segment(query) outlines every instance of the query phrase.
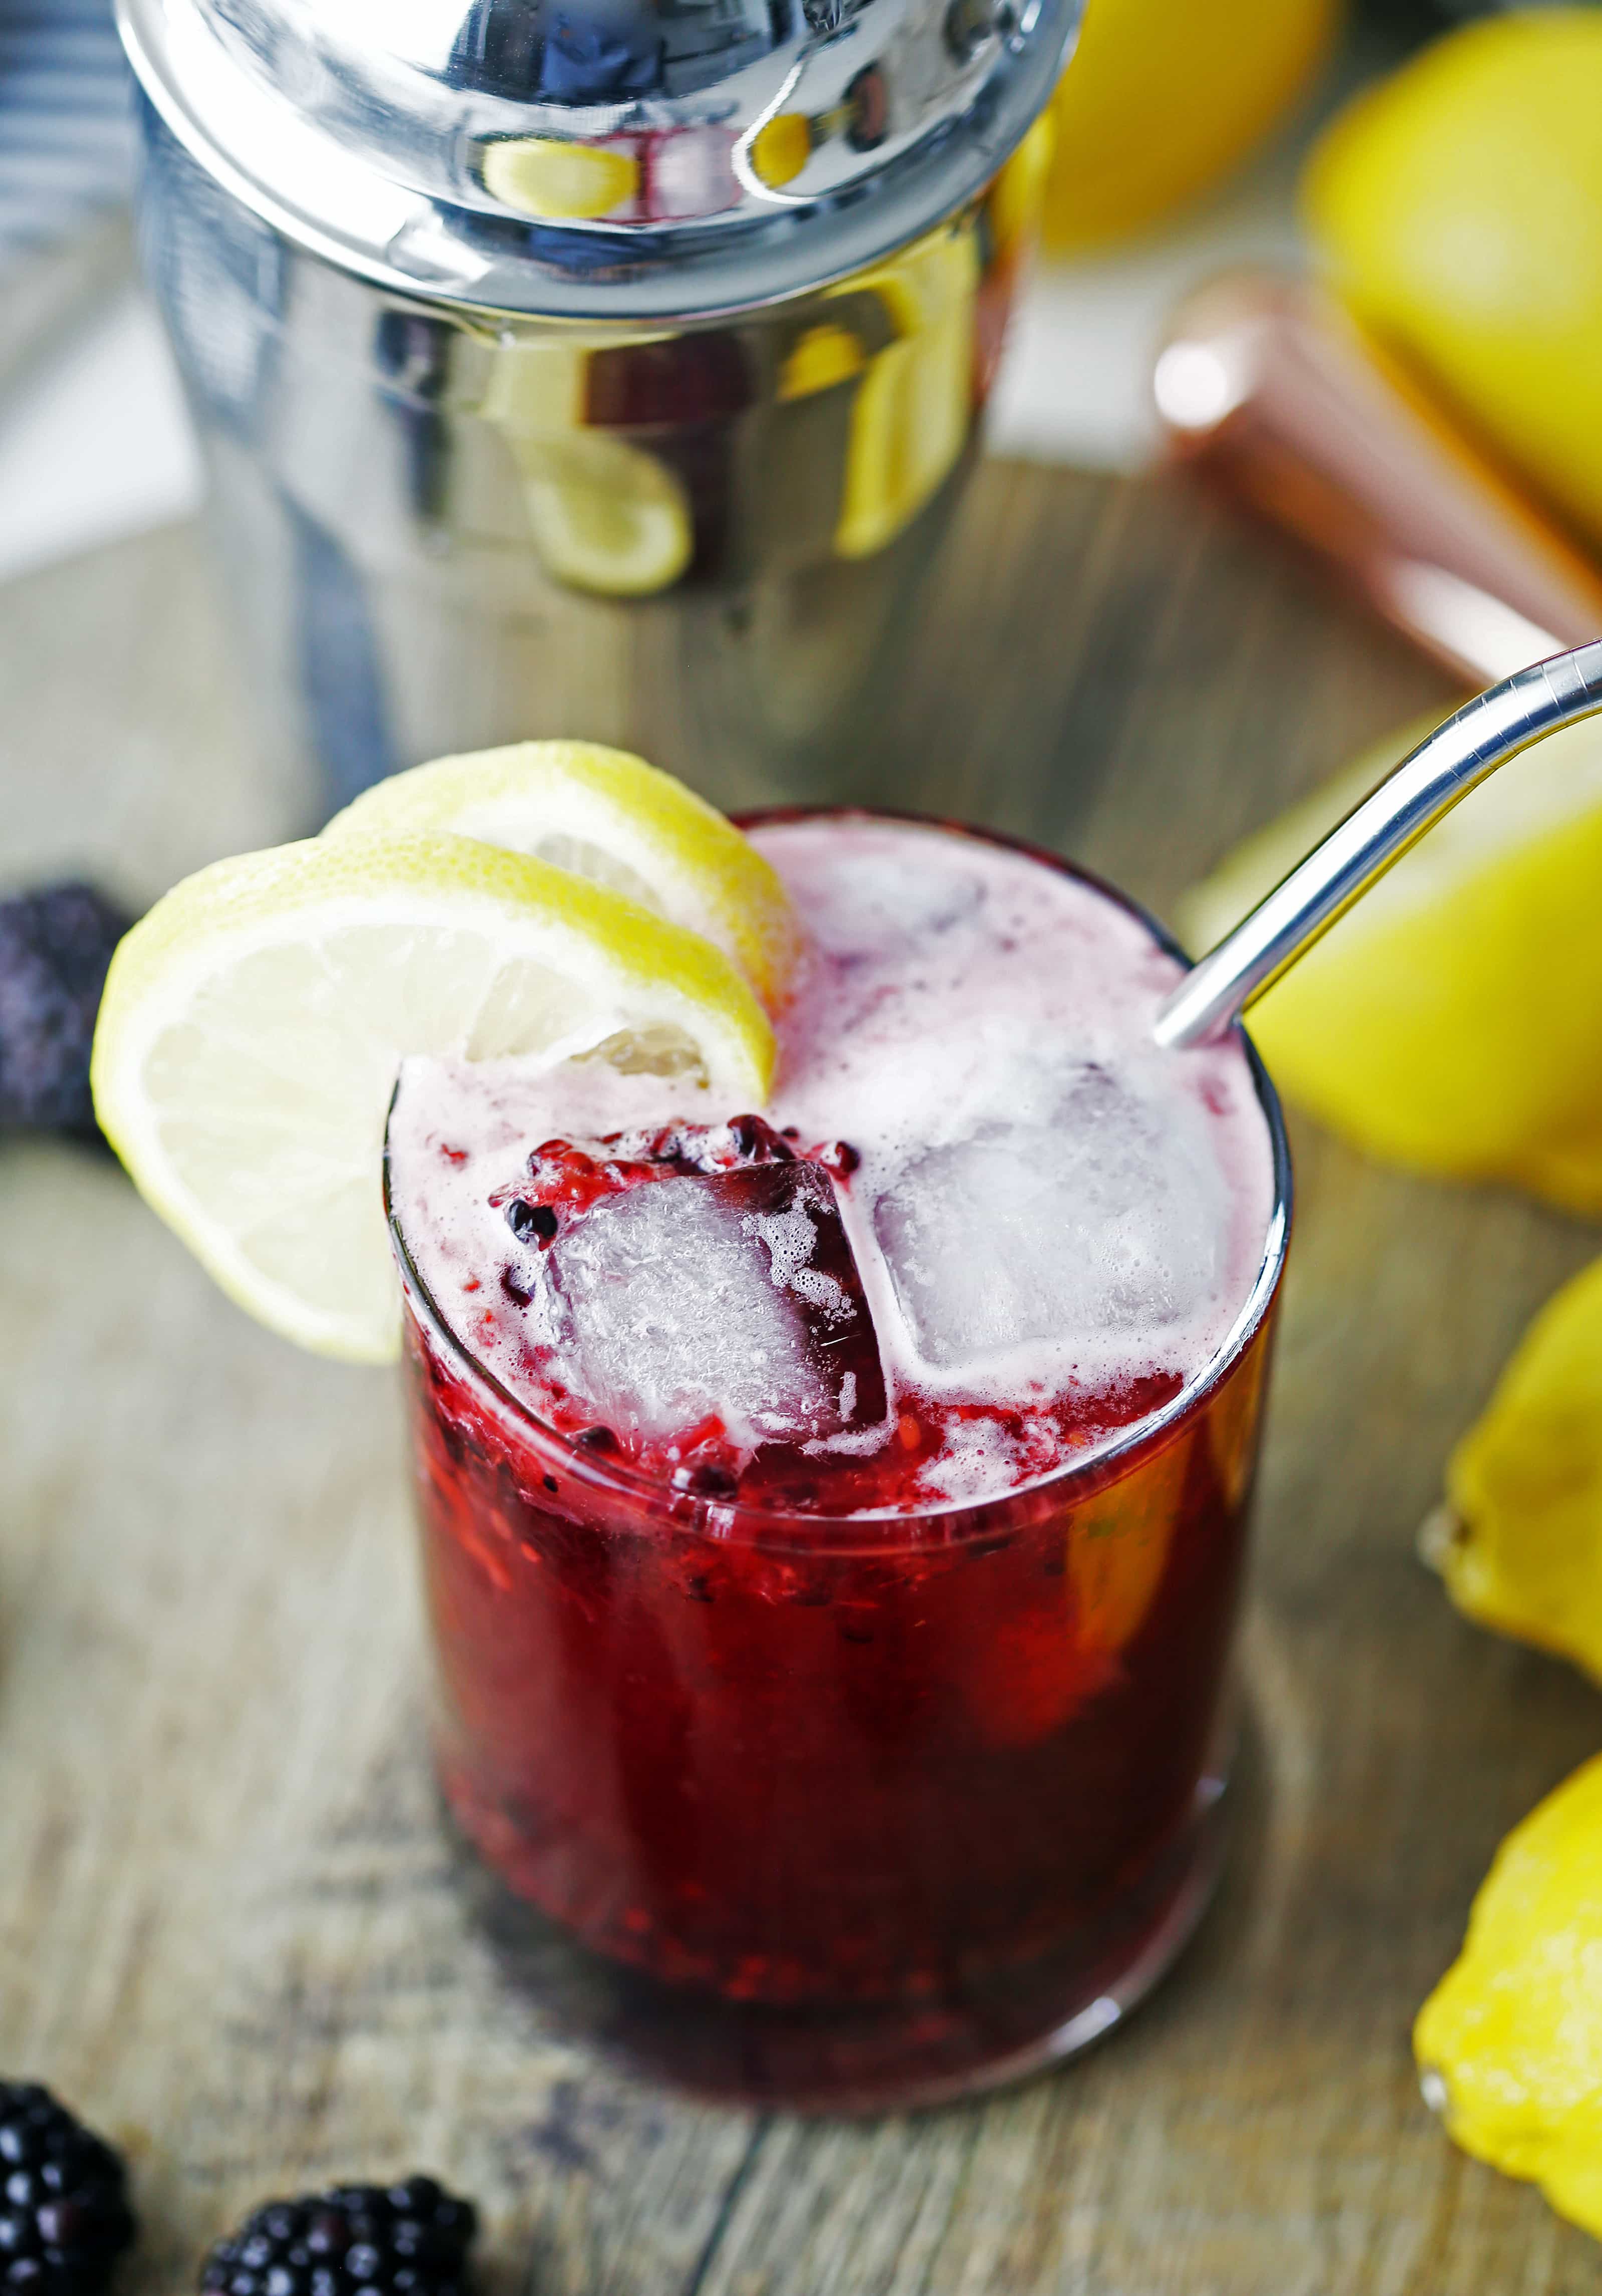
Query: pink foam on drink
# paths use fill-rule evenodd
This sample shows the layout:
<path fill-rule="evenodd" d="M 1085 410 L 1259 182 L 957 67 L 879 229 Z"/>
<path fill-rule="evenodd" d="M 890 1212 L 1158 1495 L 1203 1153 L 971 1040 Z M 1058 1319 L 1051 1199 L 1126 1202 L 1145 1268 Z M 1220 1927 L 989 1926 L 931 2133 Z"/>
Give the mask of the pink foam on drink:
<path fill-rule="evenodd" d="M 772 823 L 754 833 L 808 927 L 812 950 L 780 1030 L 780 1060 L 768 1119 L 806 1154 L 843 1140 L 856 1157 L 834 1190 L 878 1338 L 889 1407 L 869 1425 L 844 1412 L 834 1434 L 793 1437 L 826 1474 L 924 1427 L 912 1497 L 974 1501 L 1047 1472 L 1204 1375 L 1248 1305 L 1261 1268 L 1274 1198 L 1271 1141 L 1245 1054 L 1237 1042 L 1180 1054 L 1157 1050 L 1150 1022 L 1179 969 L 1130 913 L 1083 882 L 1015 850 L 941 829 L 844 815 Z M 407 1062 L 390 1125 L 390 1201 L 417 1271 L 450 1329 L 535 1414 L 548 1417 L 574 1366 L 538 1279 L 536 1246 L 519 1247 L 505 1218 L 533 1147 L 554 1137 L 585 1144 L 673 1121 L 715 1125 L 738 1113 L 684 1080 L 619 1073 L 600 1059 L 557 1064 Z M 725 1292 L 702 1239 L 681 1273 L 652 1264 L 620 1303 L 660 1324 L 684 1298 L 682 1411 L 709 1410 L 759 1443 L 762 1378 L 775 1382 L 772 1442 L 783 1441 L 785 1382 L 817 1380 L 791 1357 L 809 1342 L 789 1303 L 767 1301 L 732 1258 Z M 628 1365 L 623 1324 L 606 1377 L 610 1402 Z M 661 1379 L 647 1434 L 661 1436 Z"/>

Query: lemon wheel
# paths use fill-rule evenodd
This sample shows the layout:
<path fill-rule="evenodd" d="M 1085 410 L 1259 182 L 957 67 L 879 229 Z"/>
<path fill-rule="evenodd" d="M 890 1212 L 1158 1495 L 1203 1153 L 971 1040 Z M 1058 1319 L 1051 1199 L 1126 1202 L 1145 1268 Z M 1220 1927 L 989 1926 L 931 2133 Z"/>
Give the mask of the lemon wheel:
<path fill-rule="evenodd" d="M 91 1070 L 98 1119 L 142 1192 L 236 1302 L 283 1335 L 320 1352 L 357 1360 L 387 1360 L 398 1342 L 398 1289 L 381 1206 L 381 1158 L 386 1112 L 400 1061 L 410 1053 L 467 1057 L 589 1055 L 702 1079 L 728 1104 L 759 1104 L 767 1095 L 774 1054 L 770 1027 L 744 975 L 718 947 L 612 890 L 539 860 L 456 835 L 381 837 L 346 833 L 224 861 L 175 887 L 119 945 L 106 981 Z"/>

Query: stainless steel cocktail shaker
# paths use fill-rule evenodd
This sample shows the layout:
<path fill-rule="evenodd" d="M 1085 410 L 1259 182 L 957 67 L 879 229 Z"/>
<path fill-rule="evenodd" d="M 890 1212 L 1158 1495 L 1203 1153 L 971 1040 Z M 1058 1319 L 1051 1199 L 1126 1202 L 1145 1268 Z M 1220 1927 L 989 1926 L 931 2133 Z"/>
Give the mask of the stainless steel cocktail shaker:
<path fill-rule="evenodd" d="M 635 745 L 714 795 L 850 793 L 850 728 L 889 671 L 891 636 L 969 462 L 1045 160 L 1039 119 L 1068 53 L 1080 0 L 123 0 L 122 29 L 144 92 L 144 247 L 199 424 L 267 740 L 318 761 L 328 803 L 423 757 L 533 735 L 567 734 Z"/>

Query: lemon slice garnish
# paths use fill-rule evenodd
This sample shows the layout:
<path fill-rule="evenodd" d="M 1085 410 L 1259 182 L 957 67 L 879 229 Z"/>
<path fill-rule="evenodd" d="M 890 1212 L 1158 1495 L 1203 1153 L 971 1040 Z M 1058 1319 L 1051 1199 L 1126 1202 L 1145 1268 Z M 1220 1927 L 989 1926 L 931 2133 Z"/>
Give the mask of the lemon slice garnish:
<path fill-rule="evenodd" d="M 323 835 L 450 833 L 530 855 L 597 882 L 713 942 L 742 967 L 770 1009 L 783 998 L 799 945 L 799 931 L 780 879 L 728 820 L 678 781 L 629 753 L 595 743 L 550 739 L 445 758 L 380 783 L 333 819 Z"/>
<path fill-rule="evenodd" d="M 711 943 L 603 886 L 532 858 L 460 837 L 341 835 L 224 860 L 180 883 L 123 939 L 108 975 L 94 1050 L 92 1079 L 98 1120 L 144 1196 L 239 1305 L 284 1336 L 320 1353 L 372 1362 L 393 1357 L 398 1332 L 397 1283 L 382 1207 L 381 1160 L 387 1111 L 400 1060 L 412 1053 L 477 1059 L 579 1053 L 705 1082 L 724 1105 L 760 1104 L 770 1080 L 775 1046 L 768 1023 L 743 974 Z"/>

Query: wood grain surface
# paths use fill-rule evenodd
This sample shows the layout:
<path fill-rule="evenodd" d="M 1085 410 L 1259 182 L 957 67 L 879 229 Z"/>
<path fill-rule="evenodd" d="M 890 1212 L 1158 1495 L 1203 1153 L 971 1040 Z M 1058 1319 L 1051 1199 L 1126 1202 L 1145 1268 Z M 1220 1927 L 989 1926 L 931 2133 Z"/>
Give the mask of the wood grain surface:
<path fill-rule="evenodd" d="M 1602 1739 L 1602 1701 L 1568 1669 L 1462 1624 L 1411 1553 L 1450 1443 L 1474 1415 L 1528 1314 L 1599 1245 L 1598 1234 L 1506 1195 L 1441 1187 L 1374 1167 L 1303 1125 L 1295 1128 L 1301 1194 L 1265 1468 L 1245 1663 L 1250 1712 L 1234 1856 L 1219 1904 L 1176 1975 L 1122 2035 L 1075 2067 L 971 2106 L 858 2124 L 755 2117 L 671 2102 L 540 2038 L 463 1923 L 435 1829 L 423 1732 L 423 1670 L 391 1380 L 300 1357 L 239 1316 L 97 1156 L 28 1144 L 0 1152 L 0 2070 L 44 2078 L 130 2148 L 144 2231 L 125 2296 L 188 2286 L 203 2244 L 258 2199 L 329 2177 L 431 2165 L 486 2202 L 486 2288 L 579 2296 L 1587 2296 L 1602 2290 L 1602 2252 L 1535 2196 L 1454 2153 L 1418 2100 L 1406 2037 L 1413 2011 L 1455 1950 L 1471 1895 L 1501 1833 Z M 1120 484 L 997 463 L 983 469 L 931 590 L 913 676 L 854 766 L 863 793 L 977 817 L 1068 849 L 1162 909 L 1240 832 L 1446 689 L 1286 558 L 1166 482 Z M 205 857 L 293 829 L 307 800 L 252 767 L 199 537 L 173 529 L 0 591 L 0 858 L 9 880 L 80 865 L 140 901 Z"/>

